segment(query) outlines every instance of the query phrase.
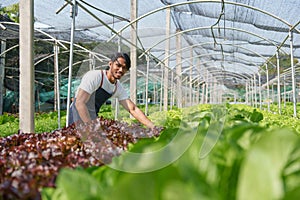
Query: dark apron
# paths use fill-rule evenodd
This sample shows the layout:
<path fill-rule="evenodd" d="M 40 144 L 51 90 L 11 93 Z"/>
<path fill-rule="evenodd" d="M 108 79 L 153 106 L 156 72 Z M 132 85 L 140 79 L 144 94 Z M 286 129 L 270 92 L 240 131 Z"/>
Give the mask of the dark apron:
<path fill-rule="evenodd" d="M 100 86 L 91 96 L 89 102 L 87 103 L 88 107 L 88 109 L 91 119 L 92 120 L 96 119 L 98 115 L 98 113 L 101 107 L 109 98 L 113 96 L 113 94 L 116 92 L 117 86 L 115 83 L 115 88 L 113 92 L 114 93 L 109 93 L 105 90 L 102 88 L 103 78 L 104 75 L 102 70 L 102 78 Z M 68 120 L 68 125 L 69 125 L 75 122 L 82 122 L 82 121 L 75 106 L 76 100 L 76 98 L 74 98 L 74 100 L 72 103 L 70 107 L 70 111 Z"/>

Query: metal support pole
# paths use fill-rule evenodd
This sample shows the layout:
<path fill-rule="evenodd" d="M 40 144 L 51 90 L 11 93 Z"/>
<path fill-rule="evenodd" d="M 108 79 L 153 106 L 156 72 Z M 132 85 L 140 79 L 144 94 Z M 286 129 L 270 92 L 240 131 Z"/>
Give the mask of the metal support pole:
<path fill-rule="evenodd" d="M 267 86 L 267 101 L 268 111 L 270 111 L 270 98 L 269 83 L 269 79 L 268 68 L 267 64 L 265 64 L 266 72 Z"/>
<path fill-rule="evenodd" d="M 280 80 L 280 64 L 279 57 L 279 53 L 277 50 L 276 54 L 277 66 L 277 91 L 278 111 L 280 115 L 281 113 L 281 95 Z"/>
<path fill-rule="evenodd" d="M 249 89 L 251 92 L 251 106 L 254 106 L 254 80 L 251 78 L 250 80 Z"/>
<path fill-rule="evenodd" d="M 199 74 L 197 86 L 198 86 L 196 92 L 197 92 L 196 95 L 196 104 L 198 105 L 200 102 L 200 85 L 201 79 L 200 81 L 201 77 L 200 75 L 201 71 L 200 59 L 198 57 L 197 61 L 197 65 L 196 68 L 199 68 L 198 72 Z"/>
<path fill-rule="evenodd" d="M 200 83 L 200 78 L 198 78 L 198 81 L 196 91 L 196 98 L 195 96 L 196 100 L 195 98 L 195 104 L 198 105 L 200 101 L 199 102 L 200 96 L 200 86 L 199 81 Z"/>
<path fill-rule="evenodd" d="M 212 104 L 214 103 L 214 98 L 213 100 L 214 96 L 214 80 L 212 74 L 209 74 L 210 78 L 211 82 L 210 80 L 209 89 L 209 103 Z"/>
<path fill-rule="evenodd" d="M 272 105 L 275 100 L 274 87 L 274 82 L 272 82 L 272 87 L 271 85 L 272 90 L 271 88 L 272 94 Z"/>
<path fill-rule="evenodd" d="M 250 99 L 249 97 L 250 101 L 250 105 L 253 106 L 253 98 L 254 100 L 253 95 L 253 80 L 251 77 L 250 81 L 249 85 L 248 85 L 250 93 L 249 96 L 250 94 Z"/>
<path fill-rule="evenodd" d="M 157 100 L 157 94 L 156 96 L 157 91 L 156 86 L 156 82 L 153 82 L 153 103 L 156 104 Z"/>
<path fill-rule="evenodd" d="M 253 84 L 254 88 L 254 96 L 255 108 L 257 108 L 257 90 L 256 79 L 256 75 L 255 73 L 253 78 L 254 78 Z"/>
<path fill-rule="evenodd" d="M 189 102 L 191 107 L 193 103 L 192 102 L 192 98 L 193 100 L 192 95 L 193 94 L 192 91 L 193 91 L 192 84 L 193 76 L 192 78 L 193 66 L 193 48 L 191 48 L 190 57 L 190 63 L 189 78 Z"/>
<path fill-rule="evenodd" d="M 217 86 L 216 82 L 217 82 L 215 78 L 211 75 L 211 77 L 213 80 L 212 86 L 212 90 L 211 95 L 212 93 L 212 98 L 211 98 L 213 103 L 216 104 L 217 95 L 216 94 L 216 90 Z"/>
<path fill-rule="evenodd" d="M 163 96 L 163 85 L 164 81 L 163 83 L 164 79 L 164 66 L 165 65 L 161 64 L 161 80 L 160 85 L 161 83 L 160 92 L 160 109 L 158 110 L 162 111 Z"/>
<path fill-rule="evenodd" d="M 283 83 L 284 89 L 283 98 L 284 104 L 284 108 L 286 108 L 286 85 L 285 74 L 284 76 L 283 79 L 284 77 Z"/>
<path fill-rule="evenodd" d="M 262 108 L 262 90 L 261 81 L 261 77 L 260 73 L 258 73 L 259 79 L 259 100 L 260 104 L 259 102 L 260 108 L 261 110 Z"/>
<path fill-rule="evenodd" d="M 209 86 L 209 82 L 207 81 L 209 81 L 208 77 L 208 73 L 206 70 L 206 78 L 207 80 L 206 85 L 205 98 L 205 104 L 209 103 L 208 102 L 208 98 Z"/>
<path fill-rule="evenodd" d="M 4 114 L 3 113 L 3 105 L 4 87 L 5 68 L 5 61 L 6 53 L 2 53 L 5 52 L 6 48 L 6 41 L 4 38 L 1 42 L 0 53 L 1 57 L 0 55 L 0 115 Z"/>
<path fill-rule="evenodd" d="M 70 48 L 69 65 L 68 83 L 67 106 L 66 125 L 67 127 L 69 123 L 68 115 L 69 117 L 70 109 L 71 94 L 72 86 L 72 75 L 73 57 L 74 40 L 75 28 L 75 19 L 77 15 L 77 5 L 76 0 L 72 0 L 71 13 L 72 22 L 71 27 L 70 44 Z"/>
<path fill-rule="evenodd" d="M 207 84 L 203 83 L 202 86 L 202 91 L 201 100 L 201 104 L 204 104 L 205 102 L 205 89 L 206 91 L 205 85 Z"/>
<path fill-rule="evenodd" d="M 173 81 L 169 84 L 171 84 L 171 92 L 170 93 L 171 97 L 170 100 L 171 98 L 170 105 L 170 109 L 172 110 L 175 100 L 175 89 L 174 82 Z M 171 80 L 175 80 L 174 79 L 174 70 L 172 70 L 171 73 Z"/>
<path fill-rule="evenodd" d="M 247 85 L 248 89 L 248 105 L 252 105 L 252 99 L 251 101 L 252 96 L 251 91 L 251 79 L 249 79 L 249 81 Z"/>
<path fill-rule="evenodd" d="M 245 89 L 246 90 L 245 95 L 245 101 L 247 105 L 249 104 L 249 100 L 248 97 L 249 93 L 248 88 L 248 82 L 246 82 Z"/>
<path fill-rule="evenodd" d="M 55 91 L 55 109 L 58 113 L 58 128 L 62 127 L 61 126 L 61 120 L 60 109 L 61 111 L 60 104 L 60 92 L 59 69 L 59 60 L 58 62 L 59 46 L 58 47 L 57 42 L 55 42 L 54 47 L 54 71 Z"/>
<path fill-rule="evenodd" d="M 193 80 L 192 75 L 190 76 L 189 89 L 190 91 L 189 92 L 190 106 L 194 105 L 193 104 L 194 95 L 192 94 L 194 94 L 193 85 Z M 195 88 L 196 90 L 196 87 Z"/>
<path fill-rule="evenodd" d="M 254 106 L 254 100 L 253 93 L 254 95 L 253 88 L 253 78 L 249 79 L 248 89 L 249 93 L 249 104 L 252 106 Z"/>
<path fill-rule="evenodd" d="M 20 53 L 20 82 L 19 86 L 20 94 L 20 106 L 19 104 L 20 111 L 19 116 L 20 120 L 19 127 L 21 132 L 34 133 L 34 114 L 35 110 L 34 103 L 35 105 L 34 98 L 34 92 L 35 94 L 34 85 L 34 66 L 33 57 L 34 55 L 33 46 L 34 24 L 33 26 L 34 18 L 34 0 L 20 0 L 19 4 L 20 16 L 20 29 L 19 33 Z"/>
<path fill-rule="evenodd" d="M 119 99 L 117 98 L 115 98 L 115 118 L 114 116 L 115 120 L 118 120 L 119 112 L 120 108 L 119 110 Z M 119 37 L 118 40 L 118 52 L 121 52 L 121 37 Z"/>
<path fill-rule="evenodd" d="M 163 107 L 164 111 L 168 110 L 168 88 L 169 80 L 168 82 L 169 76 L 169 68 L 168 70 L 169 64 L 170 44 L 170 40 L 168 39 L 166 40 L 165 49 L 165 58 L 166 58 L 164 62 L 164 96 Z M 171 12 L 170 8 L 167 8 L 166 11 L 166 38 L 170 38 L 171 17 Z"/>
<path fill-rule="evenodd" d="M 177 94 L 177 106 L 178 108 L 182 108 L 183 107 L 183 103 L 182 85 L 182 65 L 181 48 L 181 34 L 177 34 L 176 37 L 176 52 L 177 50 L 176 59 L 176 76 Z M 177 30 L 178 33 L 181 30 Z"/>
<path fill-rule="evenodd" d="M 290 44 L 291 62 L 292 79 L 292 84 L 293 98 L 292 96 L 293 100 L 293 112 L 294 110 L 293 115 L 295 117 L 297 117 L 297 110 L 296 105 L 297 107 L 296 103 L 297 105 L 296 98 L 296 89 L 295 72 L 294 60 L 293 51 L 293 35 L 292 31 L 289 31 Z"/>
<path fill-rule="evenodd" d="M 164 87 L 163 93 L 164 91 L 163 95 L 164 93 L 163 98 L 163 110 L 166 111 L 168 110 L 168 85 L 169 83 L 168 79 L 169 75 L 169 71 L 167 67 L 165 65 L 164 70 L 164 76 L 163 89 Z"/>
<path fill-rule="evenodd" d="M 220 82 L 219 84 L 219 92 L 220 90 L 219 95 L 219 102 L 220 104 L 223 103 L 223 99 L 224 91 L 222 88 L 222 86 Z"/>
<path fill-rule="evenodd" d="M 148 96 L 149 80 L 149 73 L 150 61 L 150 57 L 148 53 L 146 56 L 147 63 L 146 74 L 146 82 L 145 86 L 146 84 L 145 93 L 145 101 L 146 99 L 145 104 L 145 114 L 148 115 Z"/>
<path fill-rule="evenodd" d="M 91 53 L 89 53 L 89 70 L 94 70 L 95 68 L 95 59 L 93 54 Z"/>
<path fill-rule="evenodd" d="M 208 84 L 206 81 L 205 86 L 205 94 L 204 103 L 207 104 L 208 102 Z"/>

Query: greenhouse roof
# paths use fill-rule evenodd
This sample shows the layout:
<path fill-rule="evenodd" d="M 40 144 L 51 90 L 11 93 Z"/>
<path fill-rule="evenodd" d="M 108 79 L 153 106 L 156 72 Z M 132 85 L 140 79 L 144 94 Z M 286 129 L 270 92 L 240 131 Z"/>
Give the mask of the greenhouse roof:
<path fill-rule="evenodd" d="M 299 12 L 300 0 L 275 0 L 271 1 L 237 0 L 228 1 L 220 0 L 197 0 L 193 1 L 183 0 L 146 0 L 138 2 L 137 34 L 138 38 L 138 47 L 141 51 L 148 52 L 155 58 L 163 62 L 166 57 L 166 45 L 170 46 L 168 68 L 175 69 L 177 64 L 176 57 L 180 52 L 181 57 L 182 73 L 187 74 L 192 73 L 193 77 L 200 77 L 204 80 L 208 78 L 203 75 L 203 69 L 220 81 L 226 79 L 247 80 L 258 72 L 259 68 L 269 62 L 271 58 L 276 56 L 278 50 L 279 55 L 292 53 L 295 58 L 300 59 L 300 19 Z M 130 38 L 131 24 L 136 20 L 130 20 L 131 8 L 131 1 L 119 0 L 110 1 L 88 0 L 77 0 L 78 6 L 78 14 L 76 18 L 76 41 L 117 41 L 117 36 L 121 36 L 123 44 L 130 44 Z M 59 39 L 69 39 L 71 25 L 70 6 L 71 1 L 57 0 L 46 1 L 42 0 L 34 0 L 35 28 L 43 31 Z M 171 14 L 170 35 L 168 35 L 166 26 L 167 22 L 166 16 L 169 9 Z M 18 2 L 18 0 L 2 0 L 1 8 Z M 181 35 L 181 46 L 178 50 L 177 35 Z M 3 33 L 0 37 L 6 37 Z M 271 63 L 275 67 L 277 63 Z"/>

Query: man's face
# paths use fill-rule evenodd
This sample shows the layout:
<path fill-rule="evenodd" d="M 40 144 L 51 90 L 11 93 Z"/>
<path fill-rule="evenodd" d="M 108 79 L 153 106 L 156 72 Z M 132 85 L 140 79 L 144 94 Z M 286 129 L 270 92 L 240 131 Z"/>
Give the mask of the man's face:
<path fill-rule="evenodd" d="M 109 63 L 112 76 L 116 79 L 120 79 L 128 70 L 126 66 L 126 63 L 124 58 L 120 57 L 115 61 L 110 61 L 110 63 Z"/>

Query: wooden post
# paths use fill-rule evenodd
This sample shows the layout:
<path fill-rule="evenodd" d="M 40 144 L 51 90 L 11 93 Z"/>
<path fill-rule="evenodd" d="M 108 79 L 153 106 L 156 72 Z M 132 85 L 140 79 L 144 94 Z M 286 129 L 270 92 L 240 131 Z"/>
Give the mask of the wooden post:
<path fill-rule="evenodd" d="M 169 76 L 169 61 L 170 43 L 170 39 L 168 39 L 166 40 L 165 49 L 165 53 L 164 70 L 164 94 L 163 109 L 164 111 L 168 110 L 168 90 L 169 80 L 168 82 Z M 169 38 L 170 36 L 170 27 L 171 23 L 170 14 L 170 8 L 167 8 L 166 11 L 166 38 Z"/>
<path fill-rule="evenodd" d="M 137 50 L 136 46 L 137 42 L 137 22 L 136 22 L 131 25 L 131 43 L 134 44 L 130 46 L 130 56 L 131 60 L 130 77 L 130 96 L 131 100 L 135 103 L 137 102 L 137 86 L 136 88 L 137 80 Z M 131 21 L 135 20 L 137 17 L 137 11 L 138 9 L 137 0 L 131 0 Z"/>
<path fill-rule="evenodd" d="M 20 29 L 19 36 L 20 42 L 19 40 L 20 48 L 20 88 L 19 86 L 20 94 L 20 106 L 19 104 L 20 111 L 19 116 L 20 120 L 19 127 L 21 132 L 25 132 L 30 133 L 34 132 L 34 76 L 33 53 L 33 39 L 34 31 L 33 27 L 34 8 L 33 10 L 34 0 L 20 0 L 19 6 L 20 14 Z"/>

